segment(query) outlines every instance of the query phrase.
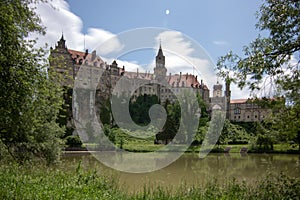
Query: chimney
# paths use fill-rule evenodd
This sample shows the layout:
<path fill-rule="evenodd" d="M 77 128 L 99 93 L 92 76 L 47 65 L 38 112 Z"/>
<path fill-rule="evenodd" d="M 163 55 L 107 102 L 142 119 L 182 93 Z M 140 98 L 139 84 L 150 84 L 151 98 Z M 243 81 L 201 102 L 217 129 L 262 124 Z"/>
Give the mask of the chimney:
<path fill-rule="evenodd" d="M 92 60 L 91 58 L 92 61 L 95 60 L 96 56 L 96 51 L 95 49 L 92 53 Z"/>
<path fill-rule="evenodd" d="M 84 59 L 85 59 L 88 54 L 88 50 L 87 48 L 85 52 Z"/>
<path fill-rule="evenodd" d="M 180 72 L 179 81 L 181 80 L 182 72 Z"/>

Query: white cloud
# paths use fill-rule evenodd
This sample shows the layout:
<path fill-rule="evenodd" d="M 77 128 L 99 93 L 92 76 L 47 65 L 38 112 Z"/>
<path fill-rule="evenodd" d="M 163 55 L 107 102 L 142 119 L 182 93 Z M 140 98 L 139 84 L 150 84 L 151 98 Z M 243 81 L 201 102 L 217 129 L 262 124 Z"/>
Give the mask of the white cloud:
<path fill-rule="evenodd" d="M 97 53 L 102 59 L 108 63 L 111 63 L 113 59 L 105 58 L 105 55 L 113 51 L 120 50 L 124 47 L 117 38 L 115 34 L 103 29 L 95 28 L 89 28 L 87 34 L 83 34 L 82 31 L 83 23 L 80 17 L 70 11 L 69 5 L 66 1 L 60 0 L 53 0 L 46 4 L 42 3 L 37 6 L 37 12 L 41 18 L 43 24 L 46 28 L 46 36 L 38 36 L 34 35 L 31 37 L 39 37 L 37 46 L 42 46 L 46 43 L 50 46 L 54 47 L 60 38 L 63 32 L 68 48 L 80 51 L 97 49 Z M 214 71 L 214 65 L 208 57 L 200 57 L 194 54 L 200 53 L 193 47 L 193 45 L 182 33 L 175 31 L 163 31 L 155 38 L 156 42 L 156 46 L 154 48 L 158 47 L 161 40 L 163 50 L 166 57 L 166 65 L 168 69 L 172 74 L 181 72 L 184 73 L 193 73 L 205 82 L 211 90 L 217 79 L 217 77 Z M 141 73 L 145 69 L 149 69 L 149 65 L 140 65 L 134 61 L 117 60 L 119 66 L 125 65 L 127 71 L 135 71 L 138 67 Z M 242 97 L 245 96 L 245 92 L 238 92 L 239 90 L 235 90 L 231 93 L 233 97 L 238 96 Z M 104 48 L 102 44 L 101 49 L 96 48 L 102 43 L 110 38 L 109 46 Z M 221 41 L 214 41 L 214 44 L 219 45 L 224 45 L 228 43 Z M 154 60 L 150 65 L 153 70 L 154 64 Z M 178 54 L 174 54 L 174 52 L 181 52 Z M 203 54 L 204 50 L 199 54 Z"/>
<path fill-rule="evenodd" d="M 213 41 L 213 44 L 221 46 L 228 45 L 228 42 L 227 41 L 223 41 L 215 40 L 217 41 Z"/>
<path fill-rule="evenodd" d="M 90 28 L 88 29 L 87 34 L 83 34 L 82 32 L 83 23 L 80 17 L 79 17 L 70 11 L 69 5 L 66 1 L 60 0 L 53 0 L 48 3 L 42 3 L 38 4 L 36 12 L 40 16 L 42 23 L 46 28 L 46 35 L 42 36 L 38 36 L 38 41 L 37 45 L 43 47 L 45 43 L 53 47 L 60 38 L 62 33 L 63 33 L 68 48 L 76 50 L 83 51 L 86 49 L 92 50 L 96 47 L 103 42 L 115 36 L 116 35 L 108 31 L 102 29 Z M 122 47 L 118 41 L 114 41 L 113 45 L 104 50 L 100 53 L 105 53 Z M 35 34 L 31 37 L 37 37 Z"/>
<path fill-rule="evenodd" d="M 124 47 L 119 41 L 115 34 L 112 34 L 111 32 L 101 29 L 91 28 L 88 30 L 88 34 L 85 37 L 86 42 L 86 46 L 91 48 L 92 49 L 97 49 L 98 54 L 104 56 L 112 52 L 119 51 Z M 98 48 L 100 44 L 101 48 Z"/>
<path fill-rule="evenodd" d="M 47 42 L 50 46 L 54 46 L 60 37 L 63 32 L 64 35 L 67 39 L 67 44 L 69 48 L 78 49 L 83 49 L 83 36 L 80 32 L 82 28 L 82 23 L 81 19 L 69 10 L 69 6 L 66 1 L 58 0 L 54 0 L 48 3 L 40 3 L 37 7 L 36 13 L 41 17 L 42 23 L 46 28 L 46 35 L 40 37 L 39 35 L 38 46 L 42 46 Z"/>
<path fill-rule="evenodd" d="M 118 67 L 119 67 L 123 68 L 121 67 L 125 66 L 125 70 L 127 71 L 136 72 L 138 68 L 139 70 L 139 72 L 146 72 L 145 67 L 142 65 L 138 64 L 138 62 L 136 61 L 126 61 L 117 59 L 109 58 L 103 58 L 102 56 L 103 60 L 104 60 L 109 64 L 111 64 L 115 59 L 118 65 Z"/>
<path fill-rule="evenodd" d="M 214 64 L 206 53 L 204 49 L 198 45 L 199 44 L 194 43 L 181 33 L 176 31 L 165 31 L 161 33 L 156 37 L 157 47 L 161 41 L 163 51 L 166 58 L 166 66 L 169 72 L 173 72 L 177 73 L 182 72 L 183 74 L 188 73 L 193 74 L 198 76 L 198 80 L 203 79 L 205 83 L 211 89 L 218 79 L 214 70 L 215 66 Z M 197 50 L 195 46 L 199 47 Z"/>

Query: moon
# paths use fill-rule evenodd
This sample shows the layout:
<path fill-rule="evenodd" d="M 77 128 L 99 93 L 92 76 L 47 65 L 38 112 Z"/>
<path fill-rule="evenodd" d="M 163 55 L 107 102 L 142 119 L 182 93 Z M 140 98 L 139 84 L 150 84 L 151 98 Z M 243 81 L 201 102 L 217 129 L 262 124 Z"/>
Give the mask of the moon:
<path fill-rule="evenodd" d="M 166 9 L 165 12 L 166 15 L 169 15 L 170 14 L 170 10 Z"/>

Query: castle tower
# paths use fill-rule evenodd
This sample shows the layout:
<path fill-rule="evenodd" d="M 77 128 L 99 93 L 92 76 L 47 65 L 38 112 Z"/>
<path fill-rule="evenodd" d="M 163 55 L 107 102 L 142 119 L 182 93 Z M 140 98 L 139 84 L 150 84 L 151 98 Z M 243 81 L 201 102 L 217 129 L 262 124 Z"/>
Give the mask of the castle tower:
<path fill-rule="evenodd" d="M 70 52 L 68 50 L 66 45 L 66 41 L 64 38 L 63 33 L 59 41 L 57 41 L 57 44 L 53 50 L 52 46 L 50 49 L 50 53 L 49 57 L 51 69 L 49 70 L 55 70 L 60 73 L 62 73 L 65 78 L 65 80 L 61 83 L 65 86 L 69 87 L 73 87 L 73 82 L 75 78 L 75 74 L 74 61 L 71 56 Z"/>
<path fill-rule="evenodd" d="M 65 46 L 66 39 L 65 41 L 64 37 L 62 33 L 61 39 L 56 43 L 58 44 L 56 48 L 66 49 L 66 44 Z"/>
<path fill-rule="evenodd" d="M 213 86 L 213 97 L 222 97 L 222 85 L 218 83 L 220 82 L 218 81 L 217 80 L 217 84 Z"/>
<path fill-rule="evenodd" d="M 164 57 L 162 49 L 161 47 L 161 43 L 160 45 L 157 56 L 156 57 L 156 67 L 154 68 L 154 72 L 156 80 L 160 81 L 164 81 L 166 76 L 167 70 L 165 66 L 165 55 Z"/>

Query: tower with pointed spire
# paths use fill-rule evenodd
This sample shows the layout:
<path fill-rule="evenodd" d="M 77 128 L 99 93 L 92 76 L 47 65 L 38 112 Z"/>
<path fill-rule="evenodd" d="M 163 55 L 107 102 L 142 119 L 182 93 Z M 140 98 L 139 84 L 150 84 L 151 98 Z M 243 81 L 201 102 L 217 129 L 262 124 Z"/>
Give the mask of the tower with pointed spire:
<path fill-rule="evenodd" d="M 165 66 L 165 55 L 164 57 L 163 53 L 161 45 L 161 43 L 156 57 L 156 65 L 154 69 L 154 72 L 156 80 L 161 81 L 165 80 L 166 75 L 167 71 L 166 67 Z"/>
<path fill-rule="evenodd" d="M 59 41 L 57 41 L 57 44 L 54 49 L 51 46 L 50 51 L 50 56 L 49 54 L 50 64 L 51 68 L 56 70 L 56 71 L 61 73 L 64 74 L 65 79 L 63 85 L 72 85 L 75 78 L 75 72 L 73 60 L 68 50 L 64 37 L 63 32 Z"/>
<path fill-rule="evenodd" d="M 57 48 L 65 49 L 66 47 L 66 43 L 65 45 L 66 39 L 65 41 L 64 37 L 62 33 L 61 39 L 57 42 Z"/>

